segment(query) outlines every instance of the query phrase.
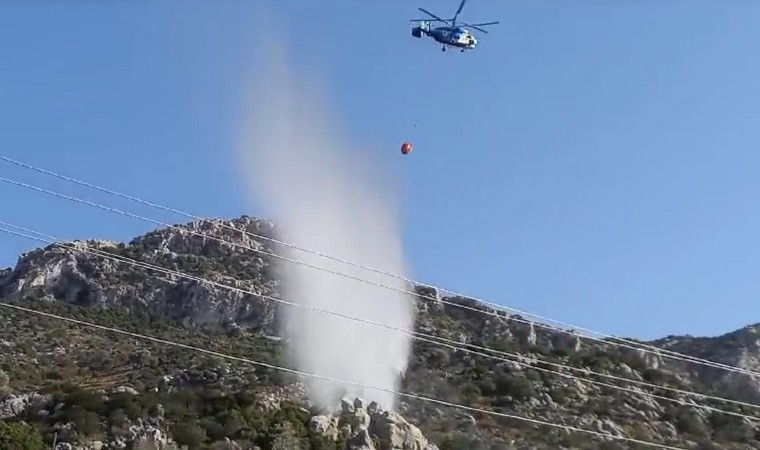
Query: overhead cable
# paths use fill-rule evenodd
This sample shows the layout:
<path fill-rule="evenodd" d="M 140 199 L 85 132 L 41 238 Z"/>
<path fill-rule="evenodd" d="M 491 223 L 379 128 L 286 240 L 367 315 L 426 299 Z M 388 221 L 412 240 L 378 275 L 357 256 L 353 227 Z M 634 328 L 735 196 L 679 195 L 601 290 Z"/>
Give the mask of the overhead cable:
<path fill-rule="evenodd" d="M 397 279 L 411 284 L 429 288 L 455 296 L 469 298 L 498 310 L 531 317 L 579 332 L 583 332 L 601 337 L 602 339 L 587 338 L 602 342 L 606 339 L 612 340 L 639 348 L 646 349 L 655 354 L 668 354 L 683 358 L 689 361 L 718 368 L 743 369 L 736 367 L 700 358 L 628 339 L 623 338 L 589 329 L 492 302 L 485 299 L 470 296 L 438 286 L 418 281 L 379 269 L 312 250 L 266 236 L 254 233 L 221 223 L 222 227 L 256 238 L 279 244 L 290 248 L 311 254 Z M 151 207 L 176 214 L 199 221 L 203 221 L 208 219 L 174 208 L 165 206 L 71 177 L 67 176 L 5 156 L 0 155 L 0 160 L 31 170 L 63 180 Z M 536 325 L 558 330 L 566 333 L 570 331 L 561 328 L 551 327 L 546 324 L 536 323 Z M 760 372 L 747 373 L 753 376 L 760 376 Z M 432 300 L 438 300 L 434 297 L 422 296 Z"/>
<path fill-rule="evenodd" d="M 310 311 L 324 314 L 373 326 L 402 334 L 413 339 L 442 346 L 487 358 L 511 363 L 582 382 L 671 402 L 686 406 L 737 416 L 753 421 L 760 421 L 758 417 L 664 396 L 648 392 L 588 379 L 541 367 L 537 364 L 544 364 L 587 374 L 673 392 L 689 396 L 718 401 L 756 409 L 760 409 L 759 405 L 654 384 L 551 362 L 539 361 L 535 364 L 527 361 L 533 359 L 522 355 L 509 353 L 467 343 L 462 343 L 443 337 L 401 328 L 305 305 L 217 282 L 209 279 L 158 266 L 153 264 L 96 249 L 86 248 L 61 242 L 58 238 L 26 228 L 0 221 L 0 231 L 10 234 L 55 245 L 81 253 L 93 255 L 174 276 L 245 294 L 253 295 L 262 299 L 306 309 Z M 46 239 L 11 230 L 3 226 L 46 237 Z M 506 355 L 512 359 L 481 352 L 483 351 Z"/>
<path fill-rule="evenodd" d="M 388 393 L 402 397 L 428 402 L 478 413 L 512 419 L 574 432 L 584 433 L 610 439 L 629 442 L 669 450 L 687 450 L 687 449 L 601 432 L 509 414 L 454 403 L 432 398 L 359 383 L 341 380 L 334 378 L 320 375 L 245 358 L 229 355 L 195 346 L 128 331 L 49 313 L 2 302 L 0 302 L 0 306 L 63 321 L 145 340 L 195 351 L 224 359 L 232 360 L 305 377 L 313 378 L 334 383 L 353 386 Z"/>
<path fill-rule="evenodd" d="M 760 377 L 760 372 L 716 362 L 629 340 L 608 336 L 604 339 L 590 336 L 581 336 L 569 330 L 540 323 L 513 316 L 504 316 L 497 313 L 403 289 L 300 261 L 248 246 L 204 233 L 124 211 L 111 207 L 3 177 L 0 177 L 0 181 L 13 185 L 100 209 L 169 228 L 180 230 L 201 237 L 279 259 L 350 279 L 399 292 L 414 295 L 428 300 L 471 311 L 503 318 L 513 321 L 541 327 L 554 331 L 573 335 L 606 344 L 643 352 L 670 359 L 702 365 L 747 375 L 753 377 Z M 514 311 L 519 314 L 531 314 L 472 298 L 490 306 L 494 306 L 503 311 Z M 238 228 L 225 226 L 237 232 L 245 232 Z M 590 331 L 577 327 L 573 327 L 577 331 Z M 2 160 L 13 161 L 8 158 L 0 156 Z M 434 286 L 420 284 L 435 289 L 439 289 Z M 270 241 L 281 242 L 270 238 L 265 238 Z M 540 316 L 531 316 L 544 320 Z M 252 233 L 248 233 L 254 236 L 260 236 Z M 468 298 L 462 294 L 455 294 Z M 412 279 L 408 282 L 415 283 Z M 601 333 L 591 332 L 601 335 Z"/>

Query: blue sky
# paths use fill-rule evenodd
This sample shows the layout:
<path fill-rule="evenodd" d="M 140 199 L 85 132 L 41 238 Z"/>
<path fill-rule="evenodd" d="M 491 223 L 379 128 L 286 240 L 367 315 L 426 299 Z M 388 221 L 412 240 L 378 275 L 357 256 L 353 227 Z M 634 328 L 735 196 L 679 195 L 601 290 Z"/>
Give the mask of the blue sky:
<path fill-rule="evenodd" d="M 332 0 L 319 7 L 303 1 L 280 0 L 269 5 L 302 75 L 327 81 L 333 101 L 351 135 L 385 151 L 403 180 L 405 247 L 415 278 L 538 314 L 607 333 L 650 338 L 671 334 L 716 335 L 760 320 L 760 205 L 754 200 L 760 188 L 760 82 L 757 50 L 760 46 L 760 4 L 743 1 L 521 1 L 469 0 L 461 19 L 476 21 L 500 20 L 473 53 L 443 52 L 430 40 L 414 40 L 406 22 L 420 5 L 448 17 L 457 1 Z M 231 217 L 258 213 L 248 207 L 234 169 L 238 106 L 253 48 L 273 37 L 259 32 L 255 2 L 115 2 L 103 7 L 91 2 L 71 2 L 66 8 L 44 1 L 33 7 L 6 1 L 0 8 L 0 154 L 204 216 Z M 96 237 L 125 240 L 154 227 L 145 223 L 3 184 L 0 219 L 66 238 Z M 0 175 L 126 208 L 169 222 L 183 221 L 0 163 Z M 38 246 L 30 241 L 1 235 L 0 265 L 14 265 L 18 253 Z M 416 144 L 412 156 L 401 157 L 397 146 L 409 138 Z"/>

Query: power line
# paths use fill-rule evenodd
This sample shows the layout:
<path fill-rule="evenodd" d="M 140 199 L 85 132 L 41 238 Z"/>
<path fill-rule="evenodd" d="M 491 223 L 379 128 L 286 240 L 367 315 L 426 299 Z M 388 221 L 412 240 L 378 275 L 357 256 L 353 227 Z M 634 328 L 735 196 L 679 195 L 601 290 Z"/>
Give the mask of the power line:
<path fill-rule="evenodd" d="M 634 346 L 636 350 L 648 349 L 647 353 L 659 355 L 673 355 L 676 359 L 723 369 L 734 369 L 751 376 L 760 376 L 760 373 L 688 355 L 639 342 L 622 338 L 588 329 L 491 302 L 486 300 L 449 290 L 441 287 L 420 282 L 378 269 L 311 250 L 259 234 L 253 233 L 220 223 L 222 227 L 253 237 L 272 242 L 338 262 L 391 277 L 408 283 L 430 288 L 456 296 L 470 298 L 484 304 L 500 310 L 528 316 L 547 322 L 551 322 L 577 331 L 581 331 L 608 339 L 619 341 L 616 345 L 627 348 Z M 64 180 L 152 207 L 202 221 L 207 219 L 173 208 L 164 206 L 60 174 L 4 156 L 0 156 L 6 162 Z M 568 330 L 536 322 L 535 325 L 569 334 Z M 488 314 L 489 312 L 456 304 L 454 306 Z M 434 301 L 443 301 L 434 297 L 407 292 Z M 616 343 L 588 336 L 588 339 L 611 344 Z M 511 317 L 508 319 L 529 324 L 534 323 Z M 302 263 L 276 255 L 271 255 L 291 262 Z M 348 275 L 337 272 L 332 273 L 353 278 Z M 376 284 L 368 280 L 360 279 L 360 281 Z M 397 289 L 384 285 L 380 286 L 392 289 Z M 253 251 L 260 251 L 256 249 L 249 249 Z M 233 245 L 236 243 L 227 242 Z"/>
<path fill-rule="evenodd" d="M 338 262 L 391 277 L 412 284 L 433 289 L 460 297 L 470 298 L 493 308 L 531 317 L 575 330 L 580 331 L 651 350 L 657 354 L 664 353 L 679 356 L 695 362 L 701 362 L 709 365 L 713 364 L 727 368 L 742 369 L 736 367 L 691 356 L 639 342 L 625 339 L 570 324 L 495 303 L 477 297 L 473 297 L 437 286 L 417 281 L 382 270 L 301 247 L 266 236 L 246 231 L 221 223 L 222 227 L 253 237 L 271 242 Z M 119 197 L 154 208 L 170 212 L 200 221 L 207 220 L 199 216 L 173 208 L 161 205 L 87 182 L 70 177 L 4 156 L 0 155 L 0 159 L 12 164 L 70 182 Z M 436 298 L 427 296 L 428 299 L 437 300 Z M 756 376 L 760 376 L 760 373 L 752 372 Z M 568 330 L 559 329 L 564 333 Z"/>
<path fill-rule="evenodd" d="M 0 176 L 0 181 L 97 208 L 163 226 L 188 232 L 195 235 L 259 253 L 336 275 L 403 293 L 409 294 L 451 306 L 497 317 L 504 317 L 496 313 L 398 288 L 289 258 L 192 230 L 152 219 L 93 202 L 6 178 Z M 589 336 L 579 336 L 602 343 L 644 352 L 671 359 L 703 365 L 743 374 L 753 377 L 760 377 L 760 372 L 716 362 L 630 340 L 623 339 L 555 321 L 475 298 L 472 299 L 498 309 L 527 315 L 565 325 L 574 329 L 604 336 L 612 341 Z M 1 156 L 0 159 L 70 181 L 153 206 L 159 206 L 141 200 L 60 175 Z M 507 320 L 533 325 L 559 332 L 578 336 L 578 335 L 568 330 L 511 316 L 507 316 Z M 223 227 L 255 237 L 293 247 L 287 243 L 232 227 L 221 223 Z M 461 297 L 470 298 L 465 295 L 423 284 L 388 273 L 380 271 L 380 273 L 412 283 L 450 293 Z M 300 250 L 349 264 L 356 265 L 352 263 L 300 248 L 294 247 Z M 159 207 L 173 212 L 171 208 Z M 369 270 L 379 271 L 376 269 L 365 268 Z M 358 264 L 357 267 L 366 268 Z"/>
<path fill-rule="evenodd" d="M 49 238 L 44 239 L 9 230 L 0 226 L 0 231 L 19 236 L 52 244 L 78 252 L 100 256 L 104 258 L 211 285 L 216 287 L 256 296 L 260 298 L 333 316 L 370 325 L 403 334 L 408 337 L 495 360 L 514 363 L 537 370 L 596 385 L 693 407 L 736 416 L 755 421 L 760 420 L 758 417 L 724 410 L 706 405 L 702 405 L 616 385 L 583 378 L 537 366 L 533 364 L 521 362 L 529 359 L 522 355 L 506 353 L 485 347 L 459 342 L 439 336 L 404 329 L 330 311 L 303 305 L 224 284 L 171 269 L 168 269 L 149 263 L 95 249 L 83 248 L 59 242 L 58 238 L 1 221 L 0 224 Z M 720 401 L 757 409 L 760 406 L 738 401 L 644 382 L 555 363 L 539 361 L 548 365 L 616 380 L 701 398 Z M 515 359 L 509 359 L 481 352 L 476 350 L 486 351 L 508 356 Z M 474 351 L 462 346 L 476 349 Z"/>
<path fill-rule="evenodd" d="M 109 327 L 71 318 L 6 303 L 0 301 L 0 306 L 80 325 L 98 329 L 163 344 L 200 352 L 221 358 L 227 359 L 307 377 L 319 379 L 326 381 L 389 393 L 394 395 L 474 412 L 502 417 L 562 429 L 569 431 L 590 434 L 597 436 L 670 450 L 688 450 L 684 448 L 670 446 L 637 439 L 600 432 L 509 414 L 477 408 L 422 396 L 369 385 L 341 380 L 335 378 L 324 376 L 249 359 L 221 353 L 195 346 L 123 330 L 113 327 Z"/>

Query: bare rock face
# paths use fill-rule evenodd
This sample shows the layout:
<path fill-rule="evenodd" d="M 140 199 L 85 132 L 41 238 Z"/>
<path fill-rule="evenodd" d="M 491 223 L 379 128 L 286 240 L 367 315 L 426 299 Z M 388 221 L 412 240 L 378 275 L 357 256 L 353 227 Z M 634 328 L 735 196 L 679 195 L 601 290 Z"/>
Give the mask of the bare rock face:
<path fill-rule="evenodd" d="M 349 399 L 343 399 L 340 412 L 336 414 L 327 416 L 323 415 L 312 417 L 309 424 L 311 430 L 318 432 L 335 440 L 343 433 L 347 436 L 347 450 L 438 450 L 438 447 L 428 441 L 420 430 L 397 413 L 384 411 L 374 402 L 367 407 L 362 399 L 357 398 L 353 402 Z"/>
<path fill-rule="evenodd" d="M 168 450 L 171 441 L 168 438 L 165 431 L 151 424 L 145 424 L 138 420 L 136 424 L 131 426 L 129 429 L 128 441 L 132 441 L 132 446 L 137 449 L 144 448 L 160 450 Z"/>
<path fill-rule="evenodd" d="M 27 408 L 34 404 L 47 404 L 51 400 L 49 396 L 41 395 L 37 393 L 29 393 L 31 394 L 11 395 L 9 396 L 2 401 L 0 401 L 0 420 L 3 420 L 19 416 L 25 412 Z"/>
<path fill-rule="evenodd" d="M 378 412 L 372 416 L 372 424 L 371 431 L 380 438 L 381 442 L 386 443 L 388 449 L 399 450 L 437 450 L 437 447 L 429 442 L 418 428 L 408 422 L 400 415 L 394 412 Z"/>
<path fill-rule="evenodd" d="M 270 272 L 272 247 L 265 239 L 256 240 L 236 229 L 267 237 L 273 234 L 273 225 L 269 222 L 244 217 L 233 221 L 208 220 L 155 231 L 135 239 L 128 244 L 94 240 L 70 242 L 70 248 L 55 245 L 23 255 L 14 270 L 0 273 L 0 298 L 16 300 L 30 294 L 50 301 L 60 301 L 75 305 L 127 311 L 144 311 L 150 314 L 181 322 L 188 327 L 231 330 L 240 327 L 257 330 L 273 335 L 278 334 L 276 315 L 279 304 L 259 296 L 276 296 L 277 281 Z M 165 271 L 176 272 L 235 287 L 240 290 L 231 290 L 174 275 Z M 151 271 L 115 258 L 128 258 L 161 267 L 165 272 Z"/>

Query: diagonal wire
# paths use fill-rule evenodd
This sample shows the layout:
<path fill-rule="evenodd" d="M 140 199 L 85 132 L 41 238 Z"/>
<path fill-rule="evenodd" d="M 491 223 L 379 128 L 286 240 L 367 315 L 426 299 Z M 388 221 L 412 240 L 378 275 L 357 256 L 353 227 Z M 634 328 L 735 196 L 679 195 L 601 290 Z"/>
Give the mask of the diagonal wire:
<path fill-rule="evenodd" d="M 512 316 L 505 317 L 494 311 L 489 311 L 434 297 L 398 288 L 300 261 L 248 246 L 189 229 L 159 221 L 86 200 L 60 193 L 36 186 L 2 177 L 0 181 L 39 192 L 108 211 L 181 231 L 283 260 L 369 284 L 407 294 L 415 295 L 419 297 L 462 309 L 549 329 L 557 332 L 566 333 L 577 336 L 576 334 L 568 330 Z M 636 342 L 610 336 L 614 340 L 621 341 L 617 342 L 589 336 L 579 336 L 602 343 L 644 352 L 675 360 L 689 362 L 743 374 L 753 377 L 760 377 L 760 372 L 733 366 L 675 352 Z M 502 306 L 496 305 L 500 310 L 511 310 Z M 227 226 L 238 232 L 243 232 L 243 230 Z M 487 302 L 481 302 L 489 305 L 495 305 Z M 265 238 L 272 241 L 279 242 L 270 238 Z M 5 161 L 7 158 L 0 156 Z M 576 329 L 586 331 L 580 328 Z"/>
<path fill-rule="evenodd" d="M 442 346 L 491 359 L 515 363 L 521 366 L 596 385 L 693 407 L 740 417 L 753 421 L 760 421 L 757 417 L 725 410 L 643 391 L 588 379 L 544 368 L 526 361 L 531 359 L 521 355 L 508 353 L 467 343 L 462 343 L 442 337 L 404 329 L 330 311 L 303 305 L 224 284 L 163 267 L 95 249 L 77 247 L 76 245 L 61 243 L 58 238 L 1 221 L 0 224 L 48 238 L 42 239 L 0 227 L 0 231 L 15 235 L 56 245 L 86 254 L 90 254 L 159 272 L 242 293 L 254 295 L 263 299 L 307 309 L 313 312 L 323 313 L 340 318 L 359 322 L 392 331 L 398 332 L 410 338 Z M 730 403 L 742 406 L 758 409 L 760 406 L 738 401 L 644 382 L 555 363 L 540 361 L 540 363 L 570 370 L 669 391 L 691 396 Z M 471 350 L 469 348 L 491 352 L 512 357 L 511 359 Z"/>
<path fill-rule="evenodd" d="M 484 299 L 473 297 L 437 286 L 420 282 L 378 269 L 311 250 L 259 234 L 253 233 L 222 223 L 221 226 L 246 235 L 282 245 L 294 249 L 366 270 L 381 274 L 409 283 L 433 289 L 460 297 L 470 298 L 498 310 L 536 318 L 545 322 L 553 323 L 571 329 L 602 337 L 603 339 L 595 338 L 588 336 L 588 339 L 615 344 L 606 340 L 617 341 L 617 345 L 628 348 L 632 345 L 639 349 L 646 349 L 650 353 L 658 355 L 664 354 L 682 358 L 686 361 L 726 369 L 743 369 L 728 365 L 658 347 L 644 343 L 622 338 L 588 329 L 488 301 Z M 206 219 L 177 209 L 161 205 L 54 172 L 0 155 L 0 160 L 28 169 L 125 199 L 154 208 L 202 221 Z M 551 326 L 547 324 L 536 323 L 536 325 L 565 333 L 575 334 L 568 330 Z M 421 297 L 436 301 L 437 298 L 423 295 Z M 747 373 L 752 376 L 759 376 L 760 372 Z M 475 310 L 482 313 L 490 313 L 482 310 Z M 465 305 L 456 305 L 462 307 Z"/>
<path fill-rule="evenodd" d="M 98 325 L 93 323 L 1 302 L 0 306 L 84 326 L 163 344 L 200 352 L 217 357 L 259 366 L 298 375 L 346 385 L 350 385 L 367 389 L 389 393 L 400 396 L 413 399 L 484 414 L 497 416 L 550 427 L 559 428 L 569 431 L 590 434 L 600 437 L 623 441 L 669 450 L 688 450 L 683 448 L 670 446 L 662 444 L 580 428 L 514 415 L 458 404 L 432 398 L 359 383 L 346 381 L 324 376 L 249 359 L 221 353 L 195 346 L 122 330 L 117 328 Z"/>
<path fill-rule="evenodd" d="M 667 353 L 702 362 L 716 364 L 732 368 L 731 366 L 683 354 L 632 340 L 628 340 L 611 335 L 595 331 L 531 313 L 502 305 L 430 284 L 421 282 L 382 270 L 301 247 L 266 236 L 240 229 L 224 223 L 219 223 L 222 227 L 241 233 L 250 237 L 261 239 L 338 262 L 394 278 L 412 284 L 433 289 L 460 297 L 469 298 L 499 310 L 512 312 L 516 314 L 532 317 L 572 329 L 576 331 L 580 331 L 652 350 L 656 353 Z M 0 160 L 53 177 L 148 206 L 157 209 L 176 214 L 199 221 L 203 221 L 207 219 L 178 209 L 158 204 L 81 180 L 63 175 L 43 168 L 19 161 L 6 156 L 0 155 Z M 425 297 L 432 300 L 438 300 L 433 297 Z M 569 331 L 560 329 L 559 331 L 567 332 Z"/>

